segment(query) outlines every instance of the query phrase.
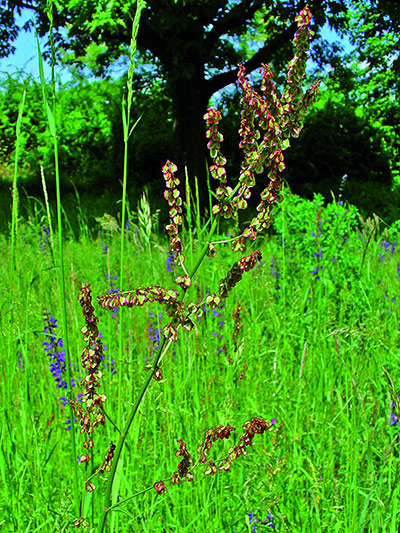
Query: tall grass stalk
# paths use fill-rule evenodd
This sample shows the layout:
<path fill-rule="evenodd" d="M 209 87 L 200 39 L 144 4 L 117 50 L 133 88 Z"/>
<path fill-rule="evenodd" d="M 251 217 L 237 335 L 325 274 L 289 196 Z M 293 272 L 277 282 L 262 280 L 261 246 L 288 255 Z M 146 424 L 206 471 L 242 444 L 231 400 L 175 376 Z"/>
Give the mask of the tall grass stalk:
<path fill-rule="evenodd" d="M 45 203 L 47 218 L 48 227 L 50 232 L 50 246 L 51 254 L 54 261 L 54 236 L 52 223 L 50 207 L 48 197 L 47 189 L 44 172 L 43 166 L 41 164 L 40 169 L 42 184 L 43 191 Z"/>
<path fill-rule="evenodd" d="M 135 60 L 136 42 L 140 19 L 141 10 L 146 6 L 144 0 L 137 0 L 135 15 L 132 26 L 132 31 L 130 47 L 130 53 L 127 83 L 127 102 L 123 99 L 122 111 L 124 150 L 123 177 L 122 203 L 121 224 L 120 257 L 120 268 L 119 281 L 121 289 L 123 289 L 124 281 L 124 264 L 125 234 L 127 195 L 128 148 L 129 139 L 141 117 L 130 127 L 131 111 L 133 99 L 133 80 Z M 133 420 L 136 413 L 136 409 L 134 409 L 126 424 L 125 431 L 120 436 L 115 453 L 115 459 L 113 467 L 107 483 L 102 517 L 100 521 L 98 529 L 99 533 L 103 531 L 105 526 L 108 514 L 108 510 L 116 472 L 126 435 L 128 433 Z M 118 398 L 122 397 L 123 354 L 123 335 L 124 331 L 123 322 L 123 314 L 120 312 L 119 321 L 119 352 L 118 363 L 119 367 L 118 378 Z M 123 409 L 122 401 L 119 401 L 117 413 L 117 427 L 121 428 L 121 421 Z M 138 407 L 144 395 L 148 387 L 145 387 L 138 401 Z"/>
<path fill-rule="evenodd" d="M 68 339 L 69 338 L 67 310 L 66 305 L 66 294 L 64 264 L 63 241 L 63 228 L 60 179 L 59 166 L 57 132 L 55 114 L 56 105 L 55 94 L 53 94 L 53 111 L 50 107 L 47 96 L 47 89 L 39 40 L 37 36 L 37 45 L 39 69 L 44 107 L 50 134 L 53 141 L 54 161 L 56 189 L 57 222 L 58 244 L 57 256 L 58 262 L 58 285 L 60 297 L 63 327 L 63 345 L 65 352 L 65 365 L 67 388 L 67 398 L 72 399 L 71 376 L 71 364 Z M 79 491 L 77 461 L 76 436 L 75 432 L 74 415 L 69 401 L 70 420 L 71 426 L 71 433 L 70 459 L 72 464 L 73 474 L 74 502 L 76 509 L 78 515 L 79 513 Z M 47 5 L 50 22 L 50 35 L 52 28 L 52 4 L 50 0 Z M 54 54 L 52 54 L 52 59 L 54 62 Z M 54 72 L 54 64 L 52 69 Z M 54 48 L 53 40 L 52 44 Z"/>
<path fill-rule="evenodd" d="M 15 151 L 14 172 L 12 194 L 12 219 L 11 234 L 10 257 L 10 285 L 11 295 L 13 292 L 13 286 L 15 270 L 16 266 L 15 261 L 15 251 L 17 227 L 18 211 L 18 190 L 17 186 L 18 168 L 19 156 L 21 145 L 21 128 L 24 104 L 25 103 L 26 91 L 24 91 L 20 104 L 16 128 L 16 142 Z"/>
<path fill-rule="evenodd" d="M 136 43 L 141 11 L 145 6 L 144 0 L 137 0 L 135 15 L 132 26 L 132 33 L 130 45 L 130 52 L 127 82 L 127 103 L 123 97 L 122 108 L 123 134 L 124 144 L 123 179 L 122 201 L 121 224 L 120 259 L 120 266 L 119 281 L 121 289 L 123 289 L 124 281 L 124 260 L 125 238 L 126 209 L 127 203 L 127 182 L 128 160 L 128 144 L 130 137 L 139 121 L 140 116 L 130 128 L 131 110 L 133 99 L 133 78 L 135 61 Z M 122 388 L 123 346 L 123 319 L 121 313 L 119 319 L 119 352 L 118 363 L 120 367 L 119 373 L 118 390 L 118 397 L 120 397 Z M 117 424 L 119 428 L 121 423 L 122 402 L 118 402 Z"/>

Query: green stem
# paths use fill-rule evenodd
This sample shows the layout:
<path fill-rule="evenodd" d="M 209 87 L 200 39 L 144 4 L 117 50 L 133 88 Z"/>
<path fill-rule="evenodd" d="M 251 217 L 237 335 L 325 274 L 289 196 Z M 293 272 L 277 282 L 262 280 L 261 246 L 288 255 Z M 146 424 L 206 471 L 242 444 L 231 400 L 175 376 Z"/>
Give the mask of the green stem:
<path fill-rule="evenodd" d="M 19 108 L 19 110 L 16 128 L 16 145 L 15 152 L 14 175 L 13 182 L 12 205 L 12 223 L 11 232 L 10 267 L 10 293 L 13 294 L 13 285 L 15 270 L 15 255 L 16 235 L 16 231 L 18 212 L 18 191 L 17 187 L 18 165 L 19 155 L 21 140 L 20 132 L 21 128 L 23 109 L 25 101 L 26 91 L 24 91 Z"/>
<path fill-rule="evenodd" d="M 135 494 L 125 499 L 118 502 L 107 509 L 106 512 L 108 512 L 133 499 L 153 489 L 153 486 L 150 486 Z"/>
<path fill-rule="evenodd" d="M 121 289 L 123 289 L 124 275 L 124 256 L 125 234 L 126 206 L 127 177 L 128 159 L 128 142 L 131 135 L 138 122 L 137 120 L 130 130 L 130 114 L 133 98 L 134 57 L 136 49 L 136 43 L 141 11 L 146 4 L 142 0 L 137 0 L 135 16 L 132 26 L 132 31 L 130 47 L 130 58 L 128 72 L 127 89 L 128 93 L 127 106 L 125 110 L 125 103 L 123 99 L 122 112 L 124 147 L 123 182 L 122 201 L 121 226 L 120 261 L 120 274 L 119 281 Z M 118 398 L 121 398 L 122 383 L 123 339 L 123 330 L 122 313 L 120 313 L 119 322 L 119 363 L 121 370 L 119 373 L 118 386 Z M 122 402 L 118 402 L 117 426 L 121 427 Z"/>
<path fill-rule="evenodd" d="M 59 287 L 62 309 L 63 333 L 63 339 L 65 354 L 66 382 L 67 382 L 67 397 L 71 399 L 72 395 L 70 365 L 71 363 L 70 358 L 68 338 L 66 297 L 63 252 L 63 239 L 62 214 L 59 166 L 58 151 L 57 134 L 55 118 L 55 99 L 53 99 L 53 112 L 48 103 L 46 92 L 46 84 L 44 76 L 43 62 L 38 37 L 37 39 L 39 68 L 44 106 L 50 133 L 53 139 L 54 161 L 55 168 L 56 190 L 57 217 L 58 235 L 58 258 L 59 264 L 58 287 Z M 71 426 L 71 446 L 70 455 L 73 467 L 75 505 L 77 514 L 79 514 L 79 493 L 75 429 L 74 418 L 74 414 L 71 405 L 69 401 L 69 407 Z"/>
<path fill-rule="evenodd" d="M 107 484 L 103 508 L 104 512 L 98 528 L 98 533 L 103 533 L 109 510 L 111 509 L 110 505 L 111 493 L 116 472 L 119 461 L 125 441 L 135 417 L 154 376 L 157 366 L 163 352 L 164 347 L 166 343 L 166 339 L 164 338 L 158 350 L 158 354 L 153 368 L 147 379 L 133 408 L 130 414 L 127 422 L 117 444 L 110 474 Z"/>
<path fill-rule="evenodd" d="M 216 216 L 213 221 L 208 235 L 207 241 L 203 248 L 197 261 L 189 277 L 192 279 L 194 275 L 195 275 L 203 260 L 207 252 L 209 244 L 216 229 L 218 223 L 219 217 L 220 216 Z"/>
<path fill-rule="evenodd" d="M 63 329 L 63 342 L 65 353 L 66 381 L 67 383 L 67 398 L 72 399 L 71 375 L 70 369 L 71 363 L 70 358 L 68 336 L 67 314 L 66 301 L 65 277 L 64 270 L 63 247 L 63 235 L 61 209 L 61 198 L 57 138 L 55 135 L 53 139 L 54 145 L 55 168 L 56 180 L 57 221 L 58 231 L 58 258 L 60 267 L 59 272 L 59 286 L 61 294 Z M 77 509 L 79 509 L 79 495 L 76 441 L 74 417 L 74 413 L 70 402 L 68 402 L 70 414 L 71 434 L 71 458 L 73 466 L 75 502 Z"/>
<path fill-rule="evenodd" d="M 124 138 L 124 156 L 123 179 L 122 204 L 121 223 L 120 261 L 119 285 L 123 290 L 124 276 L 124 258 L 125 236 L 126 206 L 127 173 L 128 142 L 128 138 Z M 118 362 L 121 369 L 123 368 L 123 315 L 120 311 L 119 316 L 119 355 Z M 122 406 L 122 402 L 118 402 L 117 424 L 119 428 L 121 426 Z M 118 384 L 118 398 L 121 398 L 122 382 L 122 371 L 119 371 Z M 129 123 L 129 116 L 128 118 L 128 125 Z"/>

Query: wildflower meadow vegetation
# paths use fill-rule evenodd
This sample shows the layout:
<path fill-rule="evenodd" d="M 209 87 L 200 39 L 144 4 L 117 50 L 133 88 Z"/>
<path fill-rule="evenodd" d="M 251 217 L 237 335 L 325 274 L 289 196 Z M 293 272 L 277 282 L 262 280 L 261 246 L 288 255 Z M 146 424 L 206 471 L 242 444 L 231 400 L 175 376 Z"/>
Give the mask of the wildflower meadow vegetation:
<path fill-rule="evenodd" d="M 293 59 L 288 65 L 285 91 L 279 93 L 269 65 L 261 65 L 259 90 L 252 85 L 242 65 L 239 69 L 242 113 L 238 127 L 243 159 L 236 181 L 227 176 L 222 134 L 218 129 L 223 115 L 212 107 L 205 111 L 206 141 L 212 161 L 209 171 L 210 206 L 202 206 L 184 171 L 168 160 L 160 171 L 169 218 L 165 230 L 146 193 L 134 209 L 126 196 L 126 155 L 129 138 L 136 133 L 131 117 L 134 52 L 142 4 L 139 0 L 133 27 L 127 97 L 123 104 L 124 169 L 120 219 L 104 214 L 93 231 L 82 216 L 79 240 L 69 227 L 58 178 L 56 104 L 41 72 L 44 106 L 54 146 L 57 208 L 51 211 L 43 174 L 43 199 L 32 200 L 34 207 L 25 221 L 18 213 L 18 149 L 16 153 L 10 232 L 0 236 L 1 369 L 0 446 L 0 531 L 187 532 L 315 532 L 398 531 L 399 424 L 398 369 L 400 256 L 398 223 L 388 227 L 376 216 L 364 220 L 352 204 L 315 194 L 312 201 L 299 198 L 283 185 L 284 153 L 301 133 L 303 116 L 318 94 L 318 82 L 304 91 L 305 68 L 312 32 L 309 28 L 312 15 L 307 5 L 297 16 Z M 264 185 L 256 212 L 251 214 L 247 204 L 258 179 Z M 16 129 L 16 147 L 20 143 L 24 100 L 23 94 Z"/>

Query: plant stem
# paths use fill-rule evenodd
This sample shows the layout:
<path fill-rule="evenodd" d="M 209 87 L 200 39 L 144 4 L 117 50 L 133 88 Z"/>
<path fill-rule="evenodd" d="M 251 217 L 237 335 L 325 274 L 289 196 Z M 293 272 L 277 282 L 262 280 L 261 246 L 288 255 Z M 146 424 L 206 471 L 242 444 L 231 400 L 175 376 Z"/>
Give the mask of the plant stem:
<path fill-rule="evenodd" d="M 16 128 L 16 139 L 15 156 L 12 201 L 12 220 L 11 235 L 10 258 L 10 291 L 13 295 L 13 285 L 15 270 L 15 254 L 16 236 L 16 232 L 18 213 L 18 192 L 17 185 L 18 167 L 19 153 L 21 142 L 21 138 L 20 134 L 22 119 L 23 109 L 25 101 L 26 91 L 24 91 L 19 108 L 19 110 Z"/>
<path fill-rule="evenodd" d="M 121 289 L 123 291 L 124 273 L 124 257 L 125 235 L 126 207 L 127 176 L 128 160 L 128 141 L 138 121 L 137 121 L 130 130 L 130 114 L 133 98 L 133 84 L 134 62 L 134 57 L 136 49 L 136 41 L 140 18 L 141 11 L 145 5 L 143 0 L 137 0 L 135 16 L 133 21 L 130 48 L 130 59 L 128 71 L 127 89 L 128 93 L 127 104 L 126 110 L 124 99 L 122 106 L 123 133 L 124 143 L 123 185 L 122 198 L 121 229 L 120 256 L 120 268 L 119 281 Z M 121 397 L 122 384 L 123 350 L 123 328 L 122 313 L 120 313 L 119 322 L 119 355 L 118 360 L 120 367 L 118 383 L 118 398 Z M 121 427 L 122 402 L 118 402 L 117 426 Z"/>
<path fill-rule="evenodd" d="M 147 379 L 133 408 L 130 414 L 123 433 L 120 434 L 120 437 L 116 447 L 113 463 L 107 485 L 103 508 L 104 512 L 98 528 L 98 533 L 102 533 L 104 529 L 110 507 L 110 501 L 112 488 L 118 464 L 125 441 L 138 410 L 150 385 L 156 370 L 159 361 L 163 352 L 163 349 L 166 343 L 166 339 L 164 338 L 158 350 L 158 354 L 153 368 Z"/>
<path fill-rule="evenodd" d="M 59 167 L 57 135 L 55 117 L 55 98 L 53 98 L 53 112 L 51 109 L 48 102 L 46 94 L 46 84 L 44 76 L 43 64 L 38 37 L 37 41 L 39 68 L 44 106 L 50 133 L 53 139 L 54 161 L 55 169 L 56 191 L 57 217 L 58 239 L 58 257 L 59 267 L 58 284 L 62 308 L 63 334 L 63 339 L 65 355 L 65 365 L 67 388 L 67 397 L 72 398 L 70 367 L 71 364 L 70 359 L 68 337 L 66 298 L 63 253 L 63 239 L 62 214 Z M 75 428 L 74 419 L 74 415 L 70 401 L 69 405 L 71 429 L 71 444 L 70 455 L 73 467 L 74 487 L 74 498 L 77 514 L 79 514 L 79 493 Z"/>

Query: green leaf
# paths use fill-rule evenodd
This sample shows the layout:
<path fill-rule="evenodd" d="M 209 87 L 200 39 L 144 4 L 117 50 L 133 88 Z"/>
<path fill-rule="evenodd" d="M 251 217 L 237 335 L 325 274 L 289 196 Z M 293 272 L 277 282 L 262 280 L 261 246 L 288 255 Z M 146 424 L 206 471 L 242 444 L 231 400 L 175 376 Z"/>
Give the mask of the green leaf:
<path fill-rule="evenodd" d="M 56 134 L 55 122 L 54 117 L 47 100 L 46 91 L 46 84 L 44 74 L 43 62 L 41 52 L 39 40 L 38 36 L 36 35 L 38 59 L 39 72 L 42 90 L 43 101 L 48 122 L 50 133 L 54 138 Z"/>

